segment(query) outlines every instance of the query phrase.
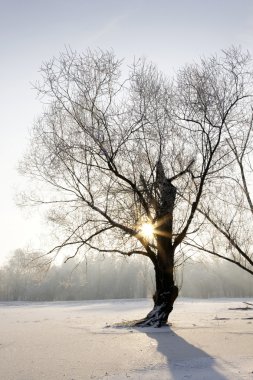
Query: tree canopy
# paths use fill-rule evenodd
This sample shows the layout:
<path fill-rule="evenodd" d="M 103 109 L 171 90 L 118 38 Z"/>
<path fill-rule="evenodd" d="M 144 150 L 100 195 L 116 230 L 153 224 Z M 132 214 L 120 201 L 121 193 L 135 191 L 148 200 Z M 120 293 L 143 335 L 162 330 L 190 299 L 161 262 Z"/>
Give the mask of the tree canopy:
<path fill-rule="evenodd" d="M 68 50 L 41 66 L 42 81 L 35 86 L 45 105 L 44 112 L 34 125 L 30 151 L 22 165 L 22 170 L 54 188 L 54 193 L 46 191 L 47 199 L 43 198 L 38 201 L 51 204 L 49 219 L 64 230 L 65 238 L 55 249 L 56 251 L 64 246 L 72 246 L 74 255 L 82 249 L 106 252 L 118 252 L 126 255 L 141 254 L 148 256 L 154 261 L 157 247 L 157 239 L 147 239 L 141 232 L 142 223 L 151 223 L 157 236 L 164 234 L 162 224 L 169 207 L 173 207 L 173 226 L 169 227 L 168 236 L 174 249 L 179 248 L 188 234 L 196 235 L 199 225 L 193 222 L 198 207 L 210 216 L 210 202 L 218 202 L 214 189 L 222 187 L 225 170 L 234 171 L 235 150 L 250 140 L 247 134 L 251 121 L 252 113 L 251 106 L 252 76 L 250 56 L 239 49 L 231 48 L 218 57 L 213 56 L 182 68 L 174 79 L 169 79 L 152 64 L 143 59 L 135 61 L 126 75 L 121 73 L 123 61 L 117 59 L 112 51 L 87 51 L 81 54 Z M 175 198 L 168 207 L 169 197 Z M 248 150 L 242 148 L 242 154 L 247 154 Z"/>

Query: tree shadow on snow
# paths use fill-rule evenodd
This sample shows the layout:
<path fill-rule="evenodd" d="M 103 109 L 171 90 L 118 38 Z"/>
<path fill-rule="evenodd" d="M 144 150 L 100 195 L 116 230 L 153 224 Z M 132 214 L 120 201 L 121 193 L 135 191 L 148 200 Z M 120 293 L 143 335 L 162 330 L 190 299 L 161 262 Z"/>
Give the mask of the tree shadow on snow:
<path fill-rule="evenodd" d="M 165 357 L 167 363 L 163 366 L 160 369 L 168 379 L 175 380 L 183 379 L 202 380 L 225 380 L 229 378 L 219 373 L 218 366 L 215 359 L 202 350 L 189 343 L 177 334 L 168 326 L 165 326 L 160 329 L 144 328 L 145 329 L 138 328 L 139 331 L 143 331 L 151 339 L 157 341 L 157 351 Z M 153 369 L 157 369 L 154 365 Z"/>

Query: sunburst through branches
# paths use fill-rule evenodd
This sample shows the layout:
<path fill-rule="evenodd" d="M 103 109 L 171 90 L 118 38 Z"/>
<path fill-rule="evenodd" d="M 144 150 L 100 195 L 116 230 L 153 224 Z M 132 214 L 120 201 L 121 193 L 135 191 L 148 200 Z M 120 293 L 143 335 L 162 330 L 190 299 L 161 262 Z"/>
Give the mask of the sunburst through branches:
<path fill-rule="evenodd" d="M 145 222 L 147 223 L 143 223 L 140 228 L 140 232 L 143 237 L 148 240 L 151 240 L 154 236 L 154 229 L 153 224 Z"/>

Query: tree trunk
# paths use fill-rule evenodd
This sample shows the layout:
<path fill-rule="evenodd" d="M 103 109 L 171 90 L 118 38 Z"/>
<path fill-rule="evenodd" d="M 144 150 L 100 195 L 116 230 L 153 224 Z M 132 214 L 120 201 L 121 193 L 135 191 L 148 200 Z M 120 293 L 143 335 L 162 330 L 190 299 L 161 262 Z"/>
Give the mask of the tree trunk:
<path fill-rule="evenodd" d="M 156 291 L 153 297 L 154 301 L 154 306 L 153 308 L 144 319 L 136 322 L 136 326 L 144 327 L 149 326 L 156 327 L 160 327 L 166 324 L 168 319 L 169 315 L 173 309 L 173 305 L 178 295 L 178 287 L 174 285 L 173 272 L 174 267 L 166 266 L 161 263 L 156 265 L 155 269 L 156 285 Z"/>
<path fill-rule="evenodd" d="M 162 325 L 167 323 L 168 317 L 173 308 L 174 302 L 178 295 L 178 289 L 174 282 L 174 249 L 172 240 L 173 228 L 173 214 L 176 196 L 176 188 L 172 185 L 171 181 L 166 178 L 163 168 L 162 163 L 158 160 L 157 169 L 157 190 L 158 198 L 156 230 L 155 232 L 157 244 L 157 259 L 155 264 L 156 288 L 156 292 L 154 296 L 154 307 L 143 320 L 137 322 L 136 325 L 141 326 L 150 326 L 159 327 Z"/>

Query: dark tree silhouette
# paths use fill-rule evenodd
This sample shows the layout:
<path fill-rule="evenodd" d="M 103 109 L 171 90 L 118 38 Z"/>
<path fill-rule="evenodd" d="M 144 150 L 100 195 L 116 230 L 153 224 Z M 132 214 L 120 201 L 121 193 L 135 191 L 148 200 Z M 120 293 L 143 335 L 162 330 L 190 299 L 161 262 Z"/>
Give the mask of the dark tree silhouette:
<path fill-rule="evenodd" d="M 80 54 L 69 50 L 41 66 L 42 82 L 35 85 L 45 104 L 44 112 L 34 126 L 30 150 L 22 164 L 23 172 L 38 180 L 45 187 L 44 198 L 36 199 L 30 196 L 30 201 L 50 205 L 49 219 L 61 227 L 65 238 L 49 253 L 56 253 L 67 246 L 73 249 L 68 258 L 76 256 L 80 252 L 118 253 L 129 256 L 134 254 L 147 256 L 153 262 L 156 278 L 156 292 L 154 296 L 154 308 L 144 319 L 135 323 L 142 326 L 160 326 L 167 321 L 178 293 L 178 289 L 174 282 L 174 267 L 182 261 L 183 244 L 186 238 L 197 235 L 201 229 L 203 221 L 195 218 L 198 211 L 210 194 L 214 182 L 218 180 L 219 174 L 234 163 L 234 148 L 226 142 L 230 135 L 236 136 L 241 110 L 249 107 L 249 56 L 234 48 L 224 52 L 220 58 L 215 56 L 181 69 L 174 81 L 170 81 L 152 64 L 140 59 L 130 67 L 128 74 L 121 75 L 122 61 L 117 60 L 112 52 L 90 51 Z"/>

